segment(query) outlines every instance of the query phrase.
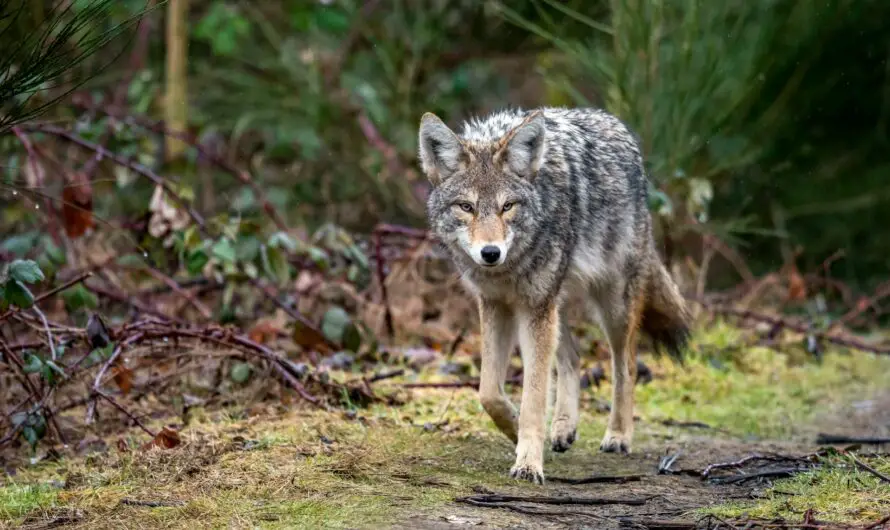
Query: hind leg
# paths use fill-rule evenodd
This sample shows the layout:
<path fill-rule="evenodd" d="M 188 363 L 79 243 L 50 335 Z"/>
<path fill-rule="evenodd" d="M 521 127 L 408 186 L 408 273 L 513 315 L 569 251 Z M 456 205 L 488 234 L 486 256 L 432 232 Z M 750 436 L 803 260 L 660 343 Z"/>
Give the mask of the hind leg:
<path fill-rule="evenodd" d="M 636 341 L 644 298 L 635 291 L 630 284 L 626 288 L 614 292 L 606 304 L 601 305 L 600 320 L 610 346 L 613 384 L 612 403 L 608 426 L 600 447 L 602 452 L 613 452 L 630 453 L 634 427 L 633 421 L 634 403 L 634 378 L 636 370 Z"/>
<path fill-rule="evenodd" d="M 576 439 L 579 416 L 580 380 L 580 358 L 575 340 L 566 319 L 564 317 L 561 322 L 560 343 L 557 351 L 556 364 L 557 378 L 556 399 L 553 418 L 551 423 L 550 438 L 553 451 L 560 452 L 567 451 Z"/>

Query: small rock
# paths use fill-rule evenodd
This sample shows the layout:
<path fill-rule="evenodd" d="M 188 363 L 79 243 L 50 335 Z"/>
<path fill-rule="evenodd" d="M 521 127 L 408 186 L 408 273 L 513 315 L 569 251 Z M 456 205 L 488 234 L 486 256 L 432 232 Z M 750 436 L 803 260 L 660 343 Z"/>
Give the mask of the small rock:
<path fill-rule="evenodd" d="M 461 363 L 446 362 L 438 370 L 440 374 L 447 375 L 467 375 L 470 373 L 471 369 L 470 365 Z"/>
<path fill-rule="evenodd" d="M 449 515 L 442 518 L 452 524 L 458 525 L 473 526 L 477 526 L 482 525 L 483 522 L 481 518 L 477 517 L 466 516 L 456 515 Z"/>
<path fill-rule="evenodd" d="M 423 366 L 432 363 L 439 355 L 437 351 L 426 347 L 415 347 L 411 348 L 406 348 L 401 351 L 401 356 L 409 367 L 415 370 L 417 370 Z"/>
<path fill-rule="evenodd" d="M 354 355 L 344 351 L 340 351 L 329 357 L 322 360 L 321 365 L 330 369 L 337 370 L 347 370 L 354 362 Z"/>

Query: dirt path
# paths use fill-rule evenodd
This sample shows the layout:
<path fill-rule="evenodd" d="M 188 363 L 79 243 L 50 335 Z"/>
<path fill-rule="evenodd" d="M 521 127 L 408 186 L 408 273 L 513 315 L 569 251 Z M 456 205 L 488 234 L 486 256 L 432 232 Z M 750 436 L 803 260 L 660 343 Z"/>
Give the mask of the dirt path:
<path fill-rule="evenodd" d="M 396 524 L 393 528 L 452 529 L 459 527 L 531 529 L 536 528 L 661 528 L 659 522 L 688 523 L 690 528 L 709 528 L 720 523 L 719 519 L 710 519 L 695 512 L 702 508 L 764 498 L 774 479 L 764 478 L 733 484 L 715 483 L 685 472 L 699 472 L 714 463 L 735 462 L 753 455 L 807 456 L 826 446 L 803 442 L 749 441 L 713 436 L 714 431 L 690 426 L 690 432 L 671 439 L 647 442 L 630 455 L 593 453 L 571 450 L 563 455 L 552 455 L 547 463 L 550 479 L 545 486 L 534 490 L 507 488 L 497 492 L 531 496 L 646 500 L 641 506 L 615 505 L 595 506 L 573 505 L 549 505 L 531 502 L 507 502 L 498 507 L 475 507 L 457 503 L 444 507 L 436 513 L 412 516 Z M 836 404 L 822 414 L 810 425 L 799 427 L 802 432 L 828 432 L 854 437 L 890 437 L 890 391 L 865 400 Z M 596 483 L 577 485 L 561 483 L 561 477 L 579 478 L 585 476 L 585 472 L 597 475 L 640 476 L 639 480 L 623 483 Z M 659 465 L 669 456 L 676 456 L 670 473 L 659 473 Z M 730 470 L 730 474 L 751 473 L 752 469 Z M 890 503 L 877 508 L 890 515 Z M 786 463 L 767 466 L 771 469 L 789 467 Z M 478 486 L 479 493 L 495 493 L 482 486 Z M 889 523 L 874 528 L 890 528 Z"/>
<path fill-rule="evenodd" d="M 433 514 L 412 516 L 394 528 L 452 528 L 463 523 L 478 528 L 517 528 L 619 528 L 622 519 L 640 522 L 647 520 L 688 520 L 691 524 L 697 517 L 685 514 L 704 507 L 755 498 L 764 488 L 763 484 L 717 485 L 692 476 L 657 474 L 662 449 L 669 449 L 669 454 L 681 453 L 673 468 L 683 470 L 703 470 L 707 465 L 719 462 L 731 462 L 756 453 L 780 453 L 784 455 L 805 455 L 814 448 L 802 444 L 750 443 L 714 439 L 700 436 L 662 446 L 648 446 L 633 454 L 625 456 L 599 454 L 583 455 L 567 453 L 560 463 L 550 462 L 551 478 L 543 488 L 528 489 L 500 488 L 496 492 L 560 497 L 623 499 L 637 499 L 646 501 L 642 506 L 609 505 L 603 506 L 557 506 L 518 502 L 504 503 L 522 510 L 548 512 L 540 514 L 520 513 L 507 508 L 479 508 L 455 503 Z M 553 477 L 581 478 L 584 470 L 595 470 L 596 474 L 641 475 L 641 480 L 620 484 L 616 483 L 572 485 L 559 483 Z M 495 492 L 481 485 L 480 491 Z"/>

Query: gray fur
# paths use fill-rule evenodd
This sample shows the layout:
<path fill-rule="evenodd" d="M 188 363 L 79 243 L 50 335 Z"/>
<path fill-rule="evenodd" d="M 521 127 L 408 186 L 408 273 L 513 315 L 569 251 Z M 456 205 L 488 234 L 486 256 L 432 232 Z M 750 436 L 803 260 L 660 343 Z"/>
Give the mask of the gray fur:
<path fill-rule="evenodd" d="M 638 140 L 620 119 L 599 109 L 544 108 L 531 111 L 508 109 L 468 121 L 456 135 L 432 114 L 424 115 L 420 130 L 420 156 L 425 171 L 434 185 L 427 204 L 430 228 L 447 249 L 469 289 L 483 301 L 521 308 L 534 313 L 556 304 L 560 308 L 582 303 L 606 333 L 613 353 L 613 371 L 633 371 L 633 346 L 626 341 L 636 336 L 627 329 L 641 324 L 644 332 L 675 354 L 680 352 L 688 332 L 686 309 L 678 290 L 656 253 L 647 201 L 648 185 Z M 475 223 L 501 215 L 503 204 L 508 200 L 516 203 L 506 226 L 504 261 L 493 268 L 481 266 L 467 240 L 467 216 L 454 206 L 459 203 L 471 203 Z M 563 325 L 558 365 L 560 376 L 578 378 L 578 369 Z M 629 450 L 629 441 L 620 436 L 611 441 L 607 432 L 603 450 Z M 550 441 L 561 452 L 574 440 L 574 431 L 567 430 Z M 629 399 L 627 393 L 614 399 Z"/>

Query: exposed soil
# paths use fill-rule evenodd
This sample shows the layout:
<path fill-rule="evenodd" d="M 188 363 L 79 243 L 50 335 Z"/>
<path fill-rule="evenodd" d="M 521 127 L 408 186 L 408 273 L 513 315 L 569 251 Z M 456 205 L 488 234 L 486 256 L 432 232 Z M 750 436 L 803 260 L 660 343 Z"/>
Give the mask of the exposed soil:
<path fill-rule="evenodd" d="M 817 451 L 821 446 L 804 442 L 750 441 L 710 436 L 714 431 L 692 427 L 690 431 L 703 430 L 702 434 L 688 434 L 672 440 L 645 443 L 629 455 L 585 453 L 575 448 L 562 455 L 551 455 L 544 468 L 551 478 L 533 493 L 524 488 L 518 495 L 647 499 L 643 506 L 610 505 L 600 506 L 568 505 L 548 505 L 524 502 L 507 503 L 523 511 L 542 512 L 538 514 L 522 513 L 506 507 L 482 508 L 455 503 L 435 513 L 415 515 L 394 525 L 398 529 L 508 528 L 517 529 L 548 528 L 584 528 L 597 529 L 632 528 L 648 521 L 688 522 L 703 528 L 715 527 L 721 521 L 692 513 L 697 509 L 735 501 L 744 501 L 759 498 L 770 483 L 766 478 L 733 485 L 722 485 L 682 473 L 687 470 L 700 471 L 711 464 L 737 461 L 750 455 L 771 453 L 786 456 L 805 456 Z M 801 426 L 804 431 L 818 431 L 857 437 L 890 437 L 890 392 L 871 399 L 840 404 L 820 416 L 812 426 Z M 589 475 L 642 475 L 641 480 L 619 484 L 614 483 L 573 485 L 558 482 L 554 477 L 580 478 Z M 672 469 L 675 474 L 658 474 L 658 468 L 663 456 L 678 454 Z M 887 523 L 874 529 L 890 528 Z M 510 493 L 509 489 L 497 493 Z"/>

